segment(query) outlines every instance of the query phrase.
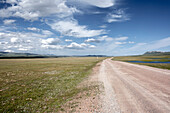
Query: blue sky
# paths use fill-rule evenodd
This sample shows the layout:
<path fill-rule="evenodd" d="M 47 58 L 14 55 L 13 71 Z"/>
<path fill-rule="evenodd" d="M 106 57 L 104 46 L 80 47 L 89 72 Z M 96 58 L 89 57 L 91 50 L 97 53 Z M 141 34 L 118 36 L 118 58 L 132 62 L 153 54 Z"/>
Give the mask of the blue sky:
<path fill-rule="evenodd" d="M 33 53 L 44 54 L 67 55 L 85 55 L 90 54 L 115 55 L 113 56 L 122 55 L 129 55 L 142 54 L 147 51 L 170 51 L 170 0 L 47 0 L 0 0 L 0 51 L 11 52 Z"/>

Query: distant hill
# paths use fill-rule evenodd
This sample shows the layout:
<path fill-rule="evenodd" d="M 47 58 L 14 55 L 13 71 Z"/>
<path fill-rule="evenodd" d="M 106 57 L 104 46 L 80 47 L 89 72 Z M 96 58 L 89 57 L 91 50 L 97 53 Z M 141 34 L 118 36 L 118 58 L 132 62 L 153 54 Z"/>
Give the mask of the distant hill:
<path fill-rule="evenodd" d="M 109 56 L 103 55 L 75 55 L 72 57 L 107 57 Z"/>
<path fill-rule="evenodd" d="M 6 59 L 19 58 L 50 58 L 65 57 L 108 57 L 104 55 L 73 55 L 69 56 L 65 55 L 59 56 L 48 54 L 49 55 L 44 55 L 29 53 L 21 53 L 7 52 L 0 52 L 0 59 L 4 59 L 8 58 Z"/>
<path fill-rule="evenodd" d="M 3 58 L 44 58 L 49 56 L 47 55 L 42 55 L 30 53 L 21 53 L 7 52 L 0 52 L 0 56 L 1 60 Z"/>
<path fill-rule="evenodd" d="M 147 56 L 158 55 L 156 56 L 165 55 L 170 55 L 170 52 L 166 52 L 156 51 L 149 51 L 143 54 L 143 55 Z"/>
<path fill-rule="evenodd" d="M 7 52 L 0 52 L 0 57 L 7 56 L 5 57 L 10 56 L 40 56 L 38 54 L 26 53 L 21 53 Z"/>

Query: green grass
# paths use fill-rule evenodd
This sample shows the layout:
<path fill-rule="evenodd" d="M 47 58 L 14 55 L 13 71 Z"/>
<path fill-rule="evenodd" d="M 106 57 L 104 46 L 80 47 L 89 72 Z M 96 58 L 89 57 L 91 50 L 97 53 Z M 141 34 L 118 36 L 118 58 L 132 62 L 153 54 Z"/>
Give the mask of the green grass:
<path fill-rule="evenodd" d="M 48 58 L 46 59 L 8 59 L 0 60 L 0 112 L 56 112 L 63 109 L 62 106 L 65 103 L 71 100 L 74 96 L 87 88 L 78 88 L 79 83 L 81 82 L 86 78 L 87 78 L 93 66 L 104 58 L 99 58 L 98 60 L 95 58 Z"/>
<path fill-rule="evenodd" d="M 115 57 L 111 60 L 126 61 L 124 62 L 133 61 L 156 61 L 165 62 L 170 61 L 170 55 L 166 55 L 162 56 L 164 55 L 160 56 L 146 56 L 143 55 L 139 56 L 123 56 Z M 150 66 L 160 68 L 166 69 L 170 69 L 170 64 L 164 63 L 136 63 L 134 64 L 138 64 Z"/>

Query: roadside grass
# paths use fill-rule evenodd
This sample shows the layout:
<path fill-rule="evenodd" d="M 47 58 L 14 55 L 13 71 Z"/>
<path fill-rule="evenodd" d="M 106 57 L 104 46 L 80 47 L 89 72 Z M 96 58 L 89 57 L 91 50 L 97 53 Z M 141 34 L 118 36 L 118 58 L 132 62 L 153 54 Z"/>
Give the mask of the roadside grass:
<path fill-rule="evenodd" d="M 170 64 L 162 63 L 139 63 L 137 64 L 145 65 L 153 67 L 165 69 L 169 69 L 170 71 Z"/>
<path fill-rule="evenodd" d="M 35 59 L 4 59 L 0 60 L 0 112 L 56 112 L 65 109 L 61 107 L 65 103 L 71 100 L 74 96 L 83 91 L 89 88 L 78 88 L 77 86 L 86 78 L 87 78 L 90 73 L 93 66 L 97 63 L 106 58 L 101 58 L 97 59 L 94 57 L 83 58 L 77 57 L 71 57 L 67 58 L 57 58 Z"/>
<path fill-rule="evenodd" d="M 160 56 L 146 56 L 142 55 L 140 56 L 123 56 L 115 57 L 111 60 L 125 61 L 123 62 L 133 61 L 149 61 L 147 62 L 151 61 L 155 61 L 166 62 L 170 61 L 170 55 L 166 55 L 162 56 L 164 55 Z M 164 69 L 170 69 L 170 64 L 166 63 L 136 63 L 134 64 L 138 64 L 150 66 Z M 133 62 L 129 62 L 131 63 Z"/>

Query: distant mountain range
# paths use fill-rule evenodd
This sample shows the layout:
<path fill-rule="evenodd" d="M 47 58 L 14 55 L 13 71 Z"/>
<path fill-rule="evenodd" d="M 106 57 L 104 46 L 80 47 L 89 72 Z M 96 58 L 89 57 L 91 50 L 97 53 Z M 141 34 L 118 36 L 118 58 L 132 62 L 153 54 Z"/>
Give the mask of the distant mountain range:
<path fill-rule="evenodd" d="M 0 56 L 37 56 L 39 54 L 26 53 L 20 53 L 6 52 L 0 52 Z"/>
<path fill-rule="evenodd" d="M 0 59 L 2 59 L 9 58 L 7 59 L 12 58 L 50 58 L 65 57 L 108 57 L 105 55 L 70 55 L 72 56 L 64 55 L 60 56 L 54 55 L 50 55 L 52 54 L 48 55 L 50 54 L 45 55 L 30 53 L 21 53 L 7 52 L 0 52 Z"/>
<path fill-rule="evenodd" d="M 0 58 L 41 58 L 48 57 L 48 55 L 42 55 L 30 53 L 21 53 L 7 52 L 0 52 Z"/>
<path fill-rule="evenodd" d="M 156 51 L 149 51 L 143 54 L 144 55 L 149 56 L 154 55 L 158 55 L 156 56 L 163 55 L 170 55 L 170 52 L 166 52 Z"/>
<path fill-rule="evenodd" d="M 69 55 L 71 56 L 67 55 L 60 55 L 60 56 L 49 54 L 45 55 L 30 53 L 21 53 L 7 52 L 0 52 L 0 59 L 11 58 L 51 58 L 66 57 L 109 57 L 105 55 Z M 170 55 L 170 52 L 153 51 L 149 51 L 145 53 L 142 55 L 147 56 L 153 56 L 151 55 L 155 56 L 166 55 Z"/>

